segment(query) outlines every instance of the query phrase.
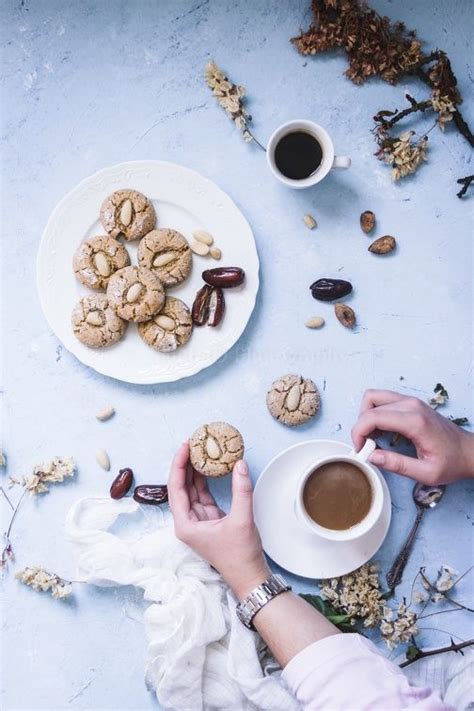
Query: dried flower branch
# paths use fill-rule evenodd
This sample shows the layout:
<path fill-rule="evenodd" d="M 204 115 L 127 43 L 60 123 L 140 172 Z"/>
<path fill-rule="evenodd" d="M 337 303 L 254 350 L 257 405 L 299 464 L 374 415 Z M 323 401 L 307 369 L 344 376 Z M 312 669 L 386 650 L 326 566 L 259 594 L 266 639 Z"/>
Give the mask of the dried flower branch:
<path fill-rule="evenodd" d="M 218 102 L 242 133 L 244 140 L 248 142 L 254 141 L 261 149 L 266 150 L 262 144 L 255 137 L 247 125 L 253 120 L 251 116 L 244 107 L 245 89 L 243 86 L 233 84 L 214 61 L 209 61 L 205 68 L 205 79 L 207 84 L 212 91 Z"/>
<path fill-rule="evenodd" d="M 55 574 L 47 572 L 44 568 L 38 567 L 28 567 L 23 570 L 16 573 L 15 577 L 22 583 L 36 591 L 46 592 L 50 591 L 53 597 L 57 599 L 63 599 L 69 596 L 72 592 L 72 586 L 71 582 L 65 580 Z"/>
<path fill-rule="evenodd" d="M 413 30 L 408 31 L 402 22 L 391 22 L 388 17 L 382 16 L 359 0 L 312 0 L 313 20 L 308 30 L 291 40 L 301 54 L 312 55 L 338 48 L 345 51 L 350 66 L 344 74 L 356 84 L 361 84 L 374 75 L 394 85 L 404 76 L 416 76 L 431 89 L 431 95 L 419 102 L 407 95 L 410 107 L 401 111 L 380 110 L 374 118 L 376 125 L 373 131 L 379 147 L 376 156 L 392 165 L 392 179 L 397 180 L 415 172 L 425 159 L 427 143 L 425 133 L 417 141 L 406 146 L 401 136 L 391 137 L 390 130 L 398 122 L 412 113 L 430 111 L 436 114 L 436 124 L 443 131 L 450 121 L 470 144 L 474 146 L 474 136 L 458 108 L 462 100 L 450 61 L 446 54 L 439 49 L 426 55 L 421 48 L 422 44 Z M 457 196 L 463 197 L 471 181 L 467 178 L 457 181 L 465 186 Z M 398 161 L 394 158 L 404 152 L 404 156 Z"/>
<path fill-rule="evenodd" d="M 338 578 L 330 579 L 321 586 L 321 593 L 323 597 L 336 611 L 348 616 L 349 620 L 354 623 L 358 620 L 363 620 L 364 627 L 374 627 L 382 620 L 384 612 L 384 601 L 380 587 L 380 583 L 377 566 L 366 564 L 352 573 Z"/>
<path fill-rule="evenodd" d="M 74 476 L 76 469 L 75 463 L 72 458 L 61 458 L 57 457 L 47 463 L 35 466 L 32 473 L 24 477 L 22 483 L 23 491 L 18 501 L 14 507 L 7 530 L 3 533 L 4 545 L 1 555 L 0 564 L 0 569 L 5 568 L 9 561 L 14 560 L 14 554 L 10 538 L 12 528 L 19 509 L 27 493 L 33 496 L 49 491 L 47 484 L 59 483 L 70 477 Z M 9 479 L 15 483 L 20 483 L 15 479 Z M 7 494 L 2 490 L 5 496 Z"/>

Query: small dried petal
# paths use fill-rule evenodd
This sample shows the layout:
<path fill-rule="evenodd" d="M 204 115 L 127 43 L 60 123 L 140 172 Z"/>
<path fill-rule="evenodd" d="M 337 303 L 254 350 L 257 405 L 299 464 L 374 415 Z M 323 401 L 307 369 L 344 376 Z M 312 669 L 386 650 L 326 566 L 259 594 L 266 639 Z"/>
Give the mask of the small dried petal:
<path fill-rule="evenodd" d="M 346 304 L 340 303 L 335 304 L 335 313 L 337 318 L 342 325 L 347 328 L 353 328 L 356 323 L 356 317 L 355 313 L 352 308 Z"/>

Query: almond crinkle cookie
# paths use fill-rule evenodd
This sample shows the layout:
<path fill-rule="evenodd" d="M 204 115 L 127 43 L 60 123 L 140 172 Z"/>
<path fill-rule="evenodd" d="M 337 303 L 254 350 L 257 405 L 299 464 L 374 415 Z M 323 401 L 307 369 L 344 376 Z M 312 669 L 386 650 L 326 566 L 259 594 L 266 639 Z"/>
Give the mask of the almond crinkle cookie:
<path fill-rule="evenodd" d="M 107 296 L 110 304 L 120 317 L 128 321 L 141 322 L 148 320 L 162 309 L 165 302 L 165 294 L 162 284 L 156 275 L 149 270 L 141 267 L 129 266 L 116 272 L 110 279 L 107 289 Z"/>
<path fill-rule="evenodd" d="M 83 241 L 77 249 L 73 259 L 73 268 L 76 276 L 83 285 L 96 290 L 105 290 L 112 274 L 130 264 L 130 257 L 125 247 L 110 235 L 100 235 Z"/>
<path fill-rule="evenodd" d="M 195 470 L 206 476 L 215 477 L 223 476 L 231 472 L 236 462 L 244 456 L 244 444 L 242 436 L 236 428 L 226 422 L 215 422 L 203 425 L 195 431 L 189 441 L 190 451 L 190 461 Z"/>
<path fill-rule="evenodd" d="M 101 348 L 109 346 L 120 340 L 124 334 L 128 324 L 117 315 L 111 307 L 105 294 L 94 294 L 82 298 L 74 308 L 71 316 L 73 331 L 77 338 L 85 345 L 92 348 Z"/>
<path fill-rule="evenodd" d="M 270 413 L 277 420 L 288 426 L 296 426 L 304 423 L 311 419 L 320 408 L 320 394 L 314 382 L 299 375 L 289 374 L 280 377 L 273 382 L 267 394 L 267 406 Z"/>
<path fill-rule="evenodd" d="M 160 312 L 147 321 L 143 322 L 138 325 L 138 330 L 140 336 L 146 344 L 161 352 L 171 352 L 184 345 L 189 339 L 191 335 L 193 325 L 190 310 L 184 302 L 177 298 L 168 296 L 163 307 Z"/>
<path fill-rule="evenodd" d="M 165 287 L 171 287 L 181 283 L 188 277 L 192 267 L 192 253 L 188 243 L 182 234 L 175 230 L 167 228 L 154 230 L 144 236 L 139 245 L 138 252 L 138 261 L 140 265 L 153 271 L 160 279 Z"/>
<path fill-rule="evenodd" d="M 135 190 L 123 189 L 114 192 L 103 201 L 100 212 L 100 220 L 105 230 L 113 237 L 123 236 L 126 241 L 132 241 L 140 238 L 155 227 L 156 221 L 155 209 L 151 201 L 145 195 Z"/>

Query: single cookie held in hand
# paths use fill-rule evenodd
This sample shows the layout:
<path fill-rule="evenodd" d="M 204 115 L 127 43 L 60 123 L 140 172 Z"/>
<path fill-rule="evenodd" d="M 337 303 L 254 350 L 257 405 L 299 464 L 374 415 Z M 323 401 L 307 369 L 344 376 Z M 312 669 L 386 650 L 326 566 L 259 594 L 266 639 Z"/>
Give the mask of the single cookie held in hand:
<path fill-rule="evenodd" d="M 273 382 L 267 394 L 267 406 L 270 413 L 277 420 L 288 426 L 295 426 L 307 422 L 320 409 L 320 397 L 318 389 L 312 380 L 306 379 L 299 375 L 288 374 L 281 377 Z"/>
<path fill-rule="evenodd" d="M 223 476 L 231 472 L 235 463 L 243 457 L 244 451 L 244 444 L 243 439 L 239 431 L 228 423 L 222 422 L 216 422 L 200 426 L 189 439 L 191 463 L 195 470 L 206 476 L 215 477 Z"/>
<path fill-rule="evenodd" d="M 105 294 L 95 294 L 81 299 L 73 309 L 71 321 L 74 333 L 81 342 L 90 348 L 100 348 L 112 345 L 122 338 L 128 324 L 119 317 L 111 307 Z"/>
<path fill-rule="evenodd" d="M 147 321 L 143 322 L 138 325 L 138 330 L 139 334 L 145 343 L 159 351 L 164 352 L 170 352 L 185 344 L 189 340 L 192 330 L 192 320 L 190 311 L 186 304 L 178 298 L 167 296 L 163 307 L 160 312 Z"/>
<path fill-rule="evenodd" d="M 153 230 L 144 236 L 139 245 L 138 252 L 138 261 L 140 265 L 153 271 L 167 288 L 181 283 L 188 277 L 192 266 L 192 254 L 188 243 L 182 234 L 175 230 L 166 228 Z"/>
<path fill-rule="evenodd" d="M 165 294 L 162 284 L 156 275 L 149 270 L 141 267 L 129 266 L 116 272 L 110 279 L 107 289 L 107 296 L 110 304 L 120 317 L 128 321 L 141 322 L 148 320 L 162 309 L 165 301 Z"/>
<path fill-rule="evenodd" d="M 110 235 L 101 235 L 86 240 L 81 243 L 75 253 L 73 260 L 73 269 L 80 282 L 87 287 L 97 290 L 105 290 L 112 274 L 130 264 L 129 254 L 124 246 Z"/>
<path fill-rule="evenodd" d="M 156 223 L 156 216 L 153 204 L 146 196 L 137 191 L 129 189 L 117 190 L 106 198 L 102 204 L 100 212 L 100 220 L 105 230 L 113 237 L 123 236 L 125 240 L 129 241 L 138 239 L 154 228 Z"/>

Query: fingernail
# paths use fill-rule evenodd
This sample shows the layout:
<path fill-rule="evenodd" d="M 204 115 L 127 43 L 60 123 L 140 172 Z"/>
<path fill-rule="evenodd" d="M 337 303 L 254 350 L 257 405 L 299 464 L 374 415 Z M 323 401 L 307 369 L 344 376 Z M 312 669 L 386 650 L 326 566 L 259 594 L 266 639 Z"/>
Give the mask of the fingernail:
<path fill-rule="evenodd" d="M 247 474 L 247 468 L 244 462 L 245 461 L 240 460 L 235 464 L 234 468 L 234 472 L 239 475 L 244 476 L 248 475 Z"/>
<path fill-rule="evenodd" d="M 368 460 L 374 464 L 382 466 L 385 464 L 385 453 L 381 450 L 375 450 L 371 455 Z"/>

